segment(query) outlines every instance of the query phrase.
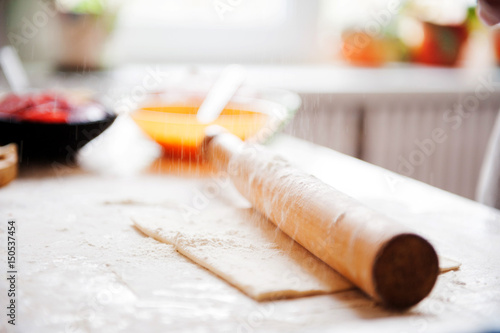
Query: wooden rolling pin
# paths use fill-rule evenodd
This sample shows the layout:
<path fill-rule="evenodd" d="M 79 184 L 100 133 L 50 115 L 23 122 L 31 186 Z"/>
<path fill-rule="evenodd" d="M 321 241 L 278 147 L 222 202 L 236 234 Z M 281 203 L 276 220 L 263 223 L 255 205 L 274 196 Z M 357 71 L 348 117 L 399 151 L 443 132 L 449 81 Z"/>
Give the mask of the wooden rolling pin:
<path fill-rule="evenodd" d="M 285 160 L 273 154 L 260 145 L 244 143 L 238 138 L 220 128 L 208 128 L 202 147 L 203 156 L 220 170 L 226 172 L 240 193 L 248 199 L 258 211 L 262 213 L 288 235 L 330 266 L 343 275 L 377 301 L 391 307 L 406 308 L 416 304 L 431 292 L 439 271 L 437 254 L 431 244 L 423 238 L 394 221 L 366 207 L 352 198 L 336 190 L 313 176 L 307 174 L 292 166 Z"/>
<path fill-rule="evenodd" d="M 1 187 L 7 184 L 15 178 L 17 174 L 17 165 L 18 163 L 17 148 L 16 144 L 10 144 L 5 146 L 0 146 L 0 187 Z"/>

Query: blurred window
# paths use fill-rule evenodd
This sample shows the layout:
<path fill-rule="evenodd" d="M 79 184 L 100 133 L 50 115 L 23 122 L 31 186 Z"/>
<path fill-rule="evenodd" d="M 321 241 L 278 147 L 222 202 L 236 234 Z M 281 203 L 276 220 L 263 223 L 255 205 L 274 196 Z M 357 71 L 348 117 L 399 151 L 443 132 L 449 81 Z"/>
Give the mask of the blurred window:
<path fill-rule="evenodd" d="M 119 62 L 140 61 L 177 61 L 181 62 L 198 61 L 215 61 L 219 62 L 238 61 L 246 62 L 299 61 L 309 59 L 315 54 L 318 10 L 318 0 L 184 0 L 130 0 L 123 3 L 117 21 L 116 27 L 109 49 L 112 59 Z"/>

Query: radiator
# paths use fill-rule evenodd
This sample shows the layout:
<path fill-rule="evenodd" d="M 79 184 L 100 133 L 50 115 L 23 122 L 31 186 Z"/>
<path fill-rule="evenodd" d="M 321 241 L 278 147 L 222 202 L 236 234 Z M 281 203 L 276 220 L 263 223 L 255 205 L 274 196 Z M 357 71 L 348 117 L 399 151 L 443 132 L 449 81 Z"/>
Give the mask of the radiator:
<path fill-rule="evenodd" d="M 285 129 L 285 133 L 322 145 L 352 156 L 358 156 L 360 147 L 360 134 L 361 116 L 363 104 L 363 99 L 357 94 L 301 94 L 302 101 L 302 105 L 296 116 L 289 126 Z"/>
<path fill-rule="evenodd" d="M 469 107 L 463 112 L 458 111 L 470 94 L 462 93 L 411 93 L 407 94 L 311 94 L 303 95 L 303 106 L 292 123 L 288 127 L 285 132 L 328 147 L 462 196 L 473 199 L 487 143 L 497 114 L 500 107 L 500 94 L 496 93 L 481 101 L 474 107 Z"/>

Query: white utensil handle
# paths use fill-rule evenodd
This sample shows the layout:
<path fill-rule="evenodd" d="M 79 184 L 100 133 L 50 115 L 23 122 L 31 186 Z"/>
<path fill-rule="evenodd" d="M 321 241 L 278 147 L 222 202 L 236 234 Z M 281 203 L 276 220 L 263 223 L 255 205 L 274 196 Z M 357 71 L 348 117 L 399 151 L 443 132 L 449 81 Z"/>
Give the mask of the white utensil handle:
<path fill-rule="evenodd" d="M 246 76 L 246 72 L 242 65 L 230 65 L 223 70 L 219 78 L 210 90 L 197 113 L 197 120 L 202 123 L 210 123 L 216 120 L 236 91 L 242 84 Z"/>

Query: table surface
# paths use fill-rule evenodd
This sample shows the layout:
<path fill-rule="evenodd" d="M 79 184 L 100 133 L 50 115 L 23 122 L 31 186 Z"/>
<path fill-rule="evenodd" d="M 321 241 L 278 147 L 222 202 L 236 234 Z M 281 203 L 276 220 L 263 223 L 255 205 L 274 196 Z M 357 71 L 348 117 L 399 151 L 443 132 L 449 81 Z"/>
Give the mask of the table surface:
<path fill-rule="evenodd" d="M 19 178 L 0 190 L 0 235 L 3 245 L 7 237 L 7 220 L 12 219 L 17 222 L 18 306 L 16 329 L 21 332 L 83 332 L 92 331 L 123 332 L 154 331 L 279 332 L 306 331 L 312 332 L 341 331 L 394 332 L 481 331 L 500 327 L 500 212 L 325 148 L 284 135 L 279 136 L 268 146 L 320 179 L 366 204 L 412 227 L 430 240 L 441 255 L 461 261 L 461 269 L 441 275 L 430 296 L 407 312 L 395 312 L 375 304 L 357 290 L 335 294 L 259 303 L 249 298 L 216 276 L 177 253 L 173 247 L 148 238 L 132 227 L 131 214 L 168 209 L 171 202 L 182 203 L 200 210 L 219 205 L 239 205 L 245 202 L 230 185 L 218 180 L 208 167 L 159 158 L 144 171 L 138 172 L 153 159 L 157 147 L 146 141 L 132 150 L 126 138 L 116 139 L 117 132 L 112 128 L 96 141 L 87 145 L 81 153 L 81 168 L 57 163 L 22 168 Z M 0 304 L 6 305 L 6 279 L 0 281 Z M 6 246 L 0 248 L 2 269 L 6 270 Z M 114 128 L 127 127 L 127 120 L 119 120 Z M 203 194 L 211 193 L 206 203 L 199 200 Z M 0 332 L 6 320 L 2 314 Z"/>

